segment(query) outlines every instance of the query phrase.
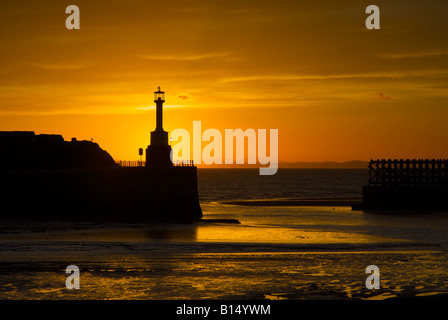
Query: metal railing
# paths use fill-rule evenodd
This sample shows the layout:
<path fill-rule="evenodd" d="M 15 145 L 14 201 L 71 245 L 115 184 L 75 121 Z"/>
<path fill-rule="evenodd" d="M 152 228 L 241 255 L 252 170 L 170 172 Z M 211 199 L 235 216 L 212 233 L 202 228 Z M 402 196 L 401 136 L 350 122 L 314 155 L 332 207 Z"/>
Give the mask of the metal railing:
<path fill-rule="evenodd" d="M 194 165 L 194 160 L 181 160 L 183 161 L 178 160 L 180 161 L 176 161 L 172 164 L 175 166 L 184 166 L 193 167 Z"/>
<path fill-rule="evenodd" d="M 123 161 L 119 160 L 121 161 L 116 161 L 116 164 L 121 167 L 143 167 L 147 164 L 146 163 L 145 161 Z M 194 167 L 194 161 L 192 160 L 178 160 L 173 163 L 173 166 Z"/>
<path fill-rule="evenodd" d="M 436 187 L 441 186 L 448 186 L 448 160 L 444 159 L 425 159 L 389 160 L 381 159 L 383 160 L 371 160 L 369 164 L 370 173 L 369 174 L 369 186 L 432 186 Z"/>
<path fill-rule="evenodd" d="M 141 167 L 145 166 L 145 162 L 143 161 L 116 161 L 117 165 L 121 167 Z"/>

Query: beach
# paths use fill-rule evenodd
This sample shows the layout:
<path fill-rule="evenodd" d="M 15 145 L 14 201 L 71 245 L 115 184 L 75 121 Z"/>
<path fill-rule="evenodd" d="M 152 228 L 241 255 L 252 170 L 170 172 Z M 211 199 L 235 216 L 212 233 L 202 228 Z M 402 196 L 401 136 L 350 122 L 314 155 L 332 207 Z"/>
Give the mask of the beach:
<path fill-rule="evenodd" d="M 447 242 L 444 235 L 448 218 L 437 213 L 429 217 L 414 216 L 402 217 L 369 216 L 346 207 L 266 207 L 265 216 L 256 213 L 257 207 L 211 203 L 203 206 L 206 218 L 222 219 L 230 209 L 241 224 L 216 223 L 121 225 L 41 225 L 39 230 L 31 223 L 25 233 L 23 223 L 2 233 L 0 240 L 0 299 L 92 299 L 96 300 L 111 299 L 184 299 L 188 300 L 207 299 L 247 299 L 280 300 L 349 299 L 353 300 L 428 297 L 440 297 L 448 292 Z M 367 275 L 364 270 L 370 265 L 378 265 L 381 273 L 381 289 L 369 291 L 365 285 Z M 67 265 L 76 265 L 80 268 L 81 290 L 67 290 L 65 286 Z M 273 214 L 268 211 L 277 212 L 277 217 L 267 218 Z M 291 220 L 292 212 L 296 212 L 296 218 Z"/>
<path fill-rule="evenodd" d="M 365 171 L 341 171 L 297 170 L 288 172 L 289 180 L 281 175 L 277 178 L 278 183 L 263 184 L 252 181 L 262 179 L 251 171 L 236 171 L 206 171 L 199 174 L 200 195 L 204 221 L 187 223 L 92 223 L 49 221 L 2 221 L 0 228 L 0 299 L 27 300 L 200 300 L 382 300 L 405 299 L 445 299 L 448 292 L 448 215 L 443 212 L 376 213 L 353 210 L 349 204 L 361 197 L 356 184 L 364 179 Z M 75 264 L 80 270 L 80 289 L 66 289 L 66 267 Z M 366 267 L 376 265 L 380 272 L 380 289 L 366 288 Z M 293 179 L 308 182 L 295 188 Z"/>
<path fill-rule="evenodd" d="M 107 257 L 87 256 L 78 257 L 70 256 L 70 263 L 76 263 L 81 271 L 79 290 L 66 290 L 65 285 L 66 274 L 64 273 L 67 261 L 62 255 L 57 260 L 33 261 L 22 261 L 18 259 L 8 267 L 1 263 L 2 273 L 1 282 L 2 290 L 1 299 L 42 299 L 46 300 L 73 299 L 102 300 L 106 299 L 133 300 L 194 300 L 201 299 L 224 300 L 230 299 L 247 300 L 267 299 L 272 300 L 292 299 L 296 300 L 333 299 L 381 299 L 437 296 L 448 292 L 446 263 L 447 257 L 446 253 L 425 251 L 413 252 L 336 252 L 282 253 L 172 254 L 153 257 L 146 255 L 111 255 Z M 373 263 L 379 265 L 381 272 L 381 288 L 377 290 L 368 290 L 365 286 L 365 267 Z M 10 273 L 9 277 L 5 277 L 5 273 Z"/>

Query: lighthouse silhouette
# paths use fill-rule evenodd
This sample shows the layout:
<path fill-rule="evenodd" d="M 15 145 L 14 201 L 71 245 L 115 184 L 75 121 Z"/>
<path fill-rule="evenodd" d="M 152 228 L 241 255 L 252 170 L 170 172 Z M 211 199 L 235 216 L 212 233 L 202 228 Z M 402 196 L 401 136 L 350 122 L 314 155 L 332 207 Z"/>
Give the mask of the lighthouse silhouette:
<path fill-rule="evenodd" d="M 163 104 L 165 100 L 164 96 L 165 92 L 161 91 L 160 87 L 158 87 L 158 91 L 154 92 L 154 101 L 156 104 L 156 129 L 151 132 L 151 138 L 150 143 L 146 150 L 146 166 L 156 168 L 167 168 L 173 166 L 170 155 L 171 153 L 171 147 L 168 142 L 168 132 L 163 130 Z"/>

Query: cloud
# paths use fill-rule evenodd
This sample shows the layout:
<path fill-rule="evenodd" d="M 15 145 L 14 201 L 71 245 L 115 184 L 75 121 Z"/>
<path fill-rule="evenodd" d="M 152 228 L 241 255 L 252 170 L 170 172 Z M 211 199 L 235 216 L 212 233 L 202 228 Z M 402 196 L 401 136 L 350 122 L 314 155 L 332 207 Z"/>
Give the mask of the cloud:
<path fill-rule="evenodd" d="M 413 70 L 415 71 L 392 72 L 359 73 L 349 74 L 306 75 L 296 74 L 279 74 L 259 75 L 243 77 L 223 78 L 219 81 L 222 83 L 247 82 L 252 81 L 295 81 L 318 80 L 333 80 L 356 79 L 399 79 L 413 77 L 422 77 L 426 78 L 433 77 L 442 77 L 448 75 L 448 70 Z"/>
<path fill-rule="evenodd" d="M 379 99 L 382 100 L 389 100 L 393 99 L 391 97 L 386 95 L 383 93 L 379 93 L 378 96 Z"/>
<path fill-rule="evenodd" d="M 407 59 L 424 58 L 437 57 L 441 56 L 448 55 L 448 50 L 440 50 L 438 51 L 433 51 L 413 52 L 404 53 L 386 54 L 380 54 L 379 57 L 387 59 L 393 59 L 391 60 L 402 59 Z"/>
<path fill-rule="evenodd" d="M 188 94 L 181 94 L 177 96 L 179 97 L 178 98 L 182 100 L 186 100 L 190 98 L 192 96 Z"/>
<path fill-rule="evenodd" d="M 84 65 L 80 65 L 58 64 L 33 64 L 34 67 L 47 70 L 65 71 L 78 70 L 87 68 L 89 67 Z"/>
<path fill-rule="evenodd" d="M 144 59 L 152 60 L 175 61 L 195 61 L 209 59 L 215 59 L 228 58 L 230 55 L 230 53 L 207 53 L 203 54 L 185 54 L 179 55 L 181 54 L 173 55 L 140 55 L 139 58 Z"/>

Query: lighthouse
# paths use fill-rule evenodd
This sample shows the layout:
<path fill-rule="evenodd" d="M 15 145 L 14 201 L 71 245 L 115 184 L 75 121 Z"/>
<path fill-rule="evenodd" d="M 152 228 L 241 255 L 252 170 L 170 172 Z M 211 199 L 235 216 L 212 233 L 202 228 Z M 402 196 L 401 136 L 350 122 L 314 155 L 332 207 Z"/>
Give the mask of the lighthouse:
<path fill-rule="evenodd" d="M 163 130 L 163 104 L 165 101 L 165 92 L 161 91 L 160 87 L 158 87 L 158 91 L 154 92 L 154 101 L 156 104 L 156 129 L 153 131 L 151 133 L 150 145 L 146 148 L 146 166 L 150 167 L 161 168 L 166 168 L 172 166 L 172 162 L 170 156 L 171 151 L 171 147 L 168 142 L 168 132 Z"/>

